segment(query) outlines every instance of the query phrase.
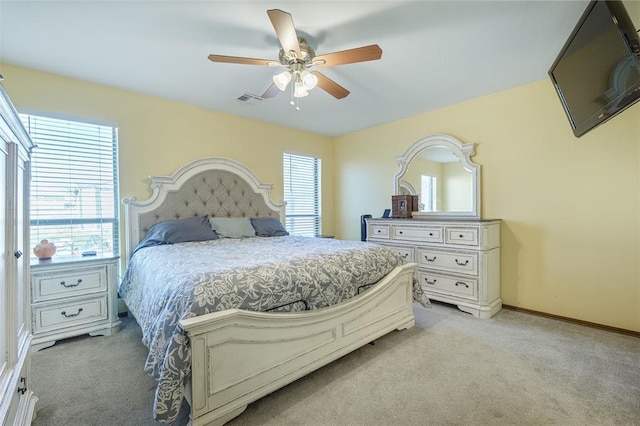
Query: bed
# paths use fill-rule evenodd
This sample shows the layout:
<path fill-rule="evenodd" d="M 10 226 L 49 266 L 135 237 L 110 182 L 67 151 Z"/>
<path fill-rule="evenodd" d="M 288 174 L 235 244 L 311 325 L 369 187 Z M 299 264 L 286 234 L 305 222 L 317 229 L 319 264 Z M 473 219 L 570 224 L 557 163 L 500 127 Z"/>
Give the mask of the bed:
<path fill-rule="evenodd" d="M 174 244 L 146 244 L 160 227 L 172 222 L 196 222 L 202 227 L 209 222 L 221 235 L 231 231 L 215 227 L 218 223 L 251 221 L 258 229 L 258 221 L 284 223 L 284 203 L 273 203 L 270 196 L 272 185 L 262 183 L 246 166 L 227 158 L 204 158 L 185 165 L 170 176 L 151 176 L 152 196 L 147 200 L 125 199 L 127 267 L 120 288 L 120 294 L 143 330 L 143 341 L 150 350 L 144 370 L 158 380 L 154 404 L 154 416 L 158 421 L 170 423 L 178 416 L 183 397 L 188 400 L 192 425 L 222 424 L 242 413 L 248 404 L 393 330 L 410 328 L 414 325 L 413 298 L 425 304 L 428 300 L 413 283 L 414 264 L 406 264 L 394 251 L 368 243 L 290 236 L 268 228 L 264 237 L 202 239 Z M 274 290 L 282 276 L 295 284 L 295 289 L 282 292 Z M 312 262 L 317 262 L 321 271 L 311 277 L 305 268 Z M 364 266 L 355 265 L 360 258 Z"/>

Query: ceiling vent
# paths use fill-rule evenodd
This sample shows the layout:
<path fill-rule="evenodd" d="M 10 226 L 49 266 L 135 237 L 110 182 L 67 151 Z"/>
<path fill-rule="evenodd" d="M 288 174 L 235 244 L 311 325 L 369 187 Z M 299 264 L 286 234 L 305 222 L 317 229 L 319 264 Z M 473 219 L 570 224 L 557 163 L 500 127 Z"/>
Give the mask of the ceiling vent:
<path fill-rule="evenodd" d="M 246 93 L 244 93 L 244 94 L 238 97 L 237 100 L 244 103 L 251 105 L 255 105 L 260 103 L 263 99 L 263 98 L 257 95 Z"/>

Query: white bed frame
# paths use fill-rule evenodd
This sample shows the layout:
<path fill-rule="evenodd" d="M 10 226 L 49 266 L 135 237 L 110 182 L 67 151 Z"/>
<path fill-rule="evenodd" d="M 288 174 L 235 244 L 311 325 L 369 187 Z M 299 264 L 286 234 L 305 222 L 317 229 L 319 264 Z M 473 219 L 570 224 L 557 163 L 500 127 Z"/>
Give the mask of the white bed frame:
<path fill-rule="evenodd" d="M 186 393 L 191 410 L 190 417 L 193 425 L 223 424 L 243 412 L 248 404 L 356 349 L 396 329 L 407 329 L 414 325 L 412 284 L 415 264 L 407 264 L 395 269 L 371 289 L 353 298 L 336 305 L 316 310 L 287 313 L 267 313 L 232 309 L 209 314 L 182 321 L 181 325 L 189 334 L 192 356 L 192 378 Z M 139 202 L 134 198 L 123 200 L 126 207 L 126 244 L 127 258 L 152 224 L 163 220 L 196 215 L 253 217 L 257 214 L 278 217 L 285 223 L 284 203 L 274 204 L 270 197 L 272 185 L 263 183 L 244 165 L 229 159 L 211 157 L 191 162 L 167 177 L 151 176 L 153 194 L 147 201 Z M 252 200 L 242 204 L 245 210 L 239 211 L 228 200 L 213 204 L 209 201 L 198 204 L 194 199 L 202 199 L 203 190 L 194 185 L 194 181 L 216 181 L 222 172 L 228 180 L 229 172 L 241 177 L 240 186 L 248 184 L 253 193 L 247 194 Z M 231 197 L 236 189 L 226 189 Z M 190 188 L 186 194 L 179 192 L 186 187 Z M 244 189 L 236 190 L 244 194 Z"/>

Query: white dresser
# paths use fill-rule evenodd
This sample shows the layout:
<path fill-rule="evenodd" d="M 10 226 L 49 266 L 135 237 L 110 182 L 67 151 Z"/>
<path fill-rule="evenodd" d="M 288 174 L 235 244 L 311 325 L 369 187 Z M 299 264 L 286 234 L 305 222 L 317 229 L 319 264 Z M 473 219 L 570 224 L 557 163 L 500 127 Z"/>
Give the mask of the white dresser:
<path fill-rule="evenodd" d="M 32 350 L 36 351 L 51 346 L 58 340 L 84 334 L 97 335 L 109 335 L 116 330 L 120 323 L 117 313 L 117 295 L 116 290 L 118 257 L 55 257 L 48 260 L 33 260 L 31 264 L 31 310 L 33 339 Z"/>
<path fill-rule="evenodd" d="M 501 309 L 502 303 L 500 296 L 500 220 L 414 219 L 381 219 L 369 218 L 367 222 L 367 241 L 394 247 L 407 261 L 417 263 L 416 278 L 431 299 L 457 305 L 459 309 L 481 318 L 489 318 Z"/>

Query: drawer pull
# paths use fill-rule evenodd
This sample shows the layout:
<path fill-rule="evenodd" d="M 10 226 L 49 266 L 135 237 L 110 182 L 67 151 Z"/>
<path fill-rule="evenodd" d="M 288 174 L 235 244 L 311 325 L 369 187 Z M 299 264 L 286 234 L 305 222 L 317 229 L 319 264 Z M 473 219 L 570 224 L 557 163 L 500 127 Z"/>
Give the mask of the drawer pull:
<path fill-rule="evenodd" d="M 399 234 L 403 234 L 403 231 L 398 231 Z"/>
<path fill-rule="evenodd" d="M 21 376 L 19 384 L 20 382 L 20 384 L 17 389 L 17 391 L 20 395 L 21 393 L 23 396 L 27 389 L 26 382 L 26 378 Z"/>
<path fill-rule="evenodd" d="M 463 234 L 459 234 L 459 238 L 464 238 L 464 235 Z"/>
<path fill-rule="evenodd" d="M 408 258 L 409 254 L 410 253 L 406 253 L 403 255 L 400 256 L 405 259 Z"/>
<path fill-rule="evenodd" d="M 455 286 L 463 285 L 467 288 L 469 288 L 469 285 L 464 282 L 460 281 L 459 281 L 455 283 Z"/>
<path fill-rule="evenodd" d="M 425 277 L 425 281 L 427 284 L 434 285 L 436 283 L 437 279 L 432 279 L 434 280 L 430 282 L 427 277 Z"/>
<path fill-rule="evenodd" d="M 433 233 L 431 232 L 430 231 L 429 236 L 433 236 Z"/>
<path fill-rule="evenodd" d="M 459 262 L 458 259 L 455 259 L 456 264 L 459 266 L 464 266 L 468 265 L 469 261 L 468 259 L 464 262 Z"/>
<path fill-rule="evenodd" d="M 76 283 L 70 284 L 66 284 L 66 282 L 65 281 L 61 281 L 60 284 L 66 288 L 76 287 L 82 283 L 82 279 L 78 279 Z"/>
<path fill-rule="evenodd" d="M 15 255 L 16 259 L 19 259 L 22 255 L 23 254 L 22 251 L 18 250 L 15 252 L 14 253 L 14 257 Z"/>
<path fill-rule="evenodd" d="M 79 308 L 77 313 L 73 314 L 67 314 L 66 311 L 62 311 L 61 314 L 67 318 L 75 317 L 79 315 L 83 310 L 83 308 Z"/>
<path fill-rule="evenodd" d="M 431 262 L 435 261 L 438 258 L 435 256 L 431 259 L 426 255 L 424 256 L 426 261 Z"/>
<path fill-rule="evenodd" d="M 379 229 L 375 232 L 380 233 L 381 233 L 381 230 Z"/>

